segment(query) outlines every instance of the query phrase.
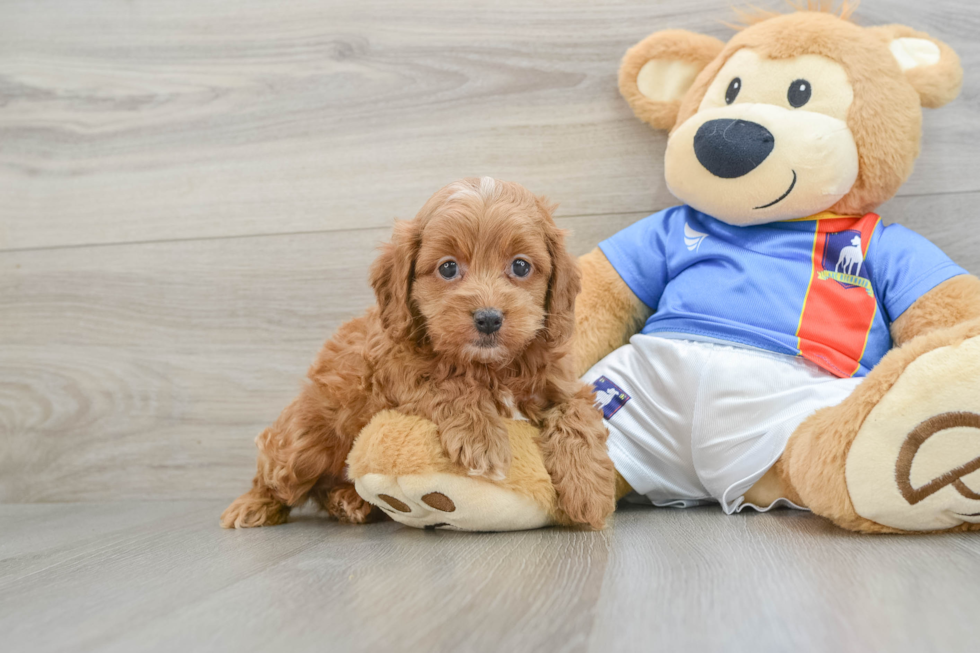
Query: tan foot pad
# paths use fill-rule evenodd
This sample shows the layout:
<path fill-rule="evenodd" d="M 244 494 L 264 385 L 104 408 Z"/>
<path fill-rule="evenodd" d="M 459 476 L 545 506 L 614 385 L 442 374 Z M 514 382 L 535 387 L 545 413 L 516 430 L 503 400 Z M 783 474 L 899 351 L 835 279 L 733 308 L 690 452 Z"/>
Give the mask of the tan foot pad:
<path fill-rule="evenodd" d="M 846 482 L 855 511 L 862 517 L 886 526 L 907 531 L 927 531 L 947 529 L 966 522 L 980 524 L 980 337 L 975 337 L 958 346 L 941 348 L 925 354 L 913 362 L 870 414 L 853 442 L 846 463 Z"/>
<path fill-rule="evenodd" d="M 356 479 L 355 488 L 362 498 L 379 507 L 397 522 L 416 528 L 442 528 L 467 531 L 508 531 L 540 528 L 554 523 L 551 514 L 528 497 L 480 479 L 444 473 L 393 476 L 370 473 Z"/>

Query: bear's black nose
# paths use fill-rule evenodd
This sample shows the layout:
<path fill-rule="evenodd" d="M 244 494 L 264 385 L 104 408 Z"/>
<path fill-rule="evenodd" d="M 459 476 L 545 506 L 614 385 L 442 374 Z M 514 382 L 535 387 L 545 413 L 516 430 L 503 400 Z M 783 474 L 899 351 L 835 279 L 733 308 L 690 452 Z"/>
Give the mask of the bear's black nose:
<path fill-rule="evenodd" d="M 763 162 L 774 148 L 774 137 L 768 129 L 756 123 L 738 119 L 716 119 L 704 123 L 698 130 L 694 138 L 694 148 L 698 161 L 713 175 L 723 178 L 737 178 L 749 173 Z"/>
<path fill-rule="evenodd" d="M 486 335 L 490 335 L 498 331 L 501 327 L 503 319 L 503 314 L 498 309 L 489 309 L 486 308 L 475 311 L 473 315 L 474 323 L 478 331 Z"/>

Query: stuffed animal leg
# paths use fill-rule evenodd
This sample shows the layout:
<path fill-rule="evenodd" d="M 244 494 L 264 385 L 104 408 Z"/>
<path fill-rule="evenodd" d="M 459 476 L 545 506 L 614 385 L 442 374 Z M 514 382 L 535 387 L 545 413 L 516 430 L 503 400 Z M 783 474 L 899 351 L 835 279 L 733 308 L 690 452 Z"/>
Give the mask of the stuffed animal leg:
<path fill-rule="evenodd" d="M 775 469 L 789 497 L 847 529 L 866 532 L 913 532 L 948 530 L 980 530 L 980 317 L 959 321 L 965 316 L 980 314 L 980 279 L 964 276 L 950 280 L 923 297 L 892 327 L 896 342 L 902 345 L 890 352 L 843 404 L 814 413 L 795 433 Z"/>
<path fill-rule="evenodd" d="M 442 447 L 435 425 L 430 421 L 392 411 L 383 411 L 375 416 L 358 436 L 348 457 L 348 474 L 361 497 L 379 507 L 395 521 L 417 528 L 442 528 L 470 531 L 506 531 L 531 529 L 551 525 L 568 523 L 558 508 L 556 491 L 544 466 L 544 460 L 538 445 L 538 430 L 527 422 L 509 421 L 508 428 L 513 458 L 507 477 L 498 482 L 468 475 L 466 470 L 450 462 Z"/>

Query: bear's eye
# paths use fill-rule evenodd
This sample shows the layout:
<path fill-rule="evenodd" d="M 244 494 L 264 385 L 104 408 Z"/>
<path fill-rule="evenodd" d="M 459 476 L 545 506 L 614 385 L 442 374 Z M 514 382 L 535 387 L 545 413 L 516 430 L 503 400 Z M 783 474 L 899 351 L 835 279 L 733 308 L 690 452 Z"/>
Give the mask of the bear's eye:
<path fill-rule="evenodd" d="M 456 261 L 452 260 L 447 260 L 438 267 L 438 272 L 443 278 L 448 280 L 455 278 L 458 274 L 458 265 Z"/>
<path fill-rule="evenodd" d="M 736 77 L 730 83 L 727 88 L 725 96 L 726 104 L 732 104 L 738 95 L 742 85 L 740 78 Z"/>
<path fill-rule="evenodd" d="M 531 270 L 531 266 L 529 262 L 523 259 L 517 258 L 512 262 L 512 271 L 515 276 L 522 278 L 527 277 Z"/>
<path fill-rule="evenodd" d="M 812 90 L 809 82 L 803 79 L 799 79 L 792 82 L 788 90 L 787 98 L 790 105 L 795 108 L 803 107 L 811 98 Z"/>

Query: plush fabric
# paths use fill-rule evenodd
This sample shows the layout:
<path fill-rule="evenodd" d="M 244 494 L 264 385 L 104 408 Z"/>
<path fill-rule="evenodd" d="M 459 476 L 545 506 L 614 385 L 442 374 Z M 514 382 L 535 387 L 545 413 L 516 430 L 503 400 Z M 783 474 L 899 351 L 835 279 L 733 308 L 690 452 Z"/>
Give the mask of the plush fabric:
<path fill-rule="evenodd" d="M 938 60 L 933 64 L 916 66 L 904 71 L 907 80 L 919 94 L 921 105 L 927 108 L 940 108 L 957 97 L 962 87 L 963 73 L 959 57 L 948 45 L 931 37 L 927 34 L 902 25 L 887 25 L 869 28 L 868 31 L 890 44 L 896 40 L 916 39 L 932 43 L 938 48 Z"/>
<path fill-rule="evenodd" d="M 938 107 L 955 98 L 962 84 L 962 70 L 957 56 L 947 45 L 923 33 L 900 26 L 865 29 L 829 13 L 800 12 L 775 17 L 747 28 L 735 36 L 697 78 L 679 108 L 674 130 L 696 113 L 710 84 L 729 57 L 742 48 L 751 48 L 764 56 L 779 59 L 807 54 L 820 55 L 841 63 L 847 71 L 854 90 L 854 98 L 847 120 L 859 152 L 859 171 L 857 180 L 849 193 L 827 209 L 843 215 L 863 214 L 871 211 L 892 196 L 911 173 L 914 160 L 918 156 L 921 131 L 921 106 Z M 888 47 L 889 37 L 912 36 L 931 40 L 939 47 L 942 57 L 939 64 L 902 71 Z"/>
<path fill-rule="evenodd" d="M 980 336 L 980 319 L 922 335 L 889 354 L 868 376 L 859 388 L 838 407 L 819 411 L 804 423 L 790 441 L 779 464 L 782 479 L 791 499 L 847 529 L 866 532 L 897 532 L 901 530 L 865 519 L 854 510 L 845 474 L 847 459 L 851 445 L 868 416 L 902 377 L 908 367 L 921 356 L 943 347 L 954 347 Z M 932 398 L 921 391 L 913 400 L 927 404 Z M 976 397 L 970 411 L 980 413 L 980 397 Z M 947 372 L 952 378 L 947 383 L 955 380 L 954 374 L 964 372 L 955 366 Z M 963 523 L 956 530 L 976 529 L 977 525 Z M 965 382 L 975 382 L 973 378 L 965 377 Z"/>
<path fill-rule="evenodd" d="M 891 324 L 891 335 L 896 346 L 901 346 L 916 336 L 952 326 L 969 320 L 980 319 L 980 279 L 969 275 L 961 275 L 948 280 L 918 300 L 914 305 Z"/>
<path fill-rule="evenodd" d="M 845 478 L 854 511 L 862 518 L 897 530 L 918 531 L 942 530 L 960 525 L 965 515 L 976 517 L 980 488 L 980 413 L 963 409 L 980 407 L 980 339 L 976 337 L 957 344 L 932 350 L 912 361 L 888 392 L 876 403 L 851 443 L 845 466 Z M 980 523 L 968 527 L 980 529 Z"/>
<path fill-rule="evenodd" d="M 573 342 L 574 355 L 578 376 L 582 375 L 597 361 L 613 350 L 627 343 L 630 336 L 640 330 L 652 312 L 629 288 L 600 249 L 596 249 L 578 259 L 583 277 L 582 290 L 576 301 L 576 336 Z"/>
<path fill-rule="evenodd" d="M 676 121 L 681 102 L 694 80 L 688 76 L 691 71 L 700 71 L 717 56 L 725 45 L 717 39 L 684 30 L 666 30 L 652 35 L 631 48 L 624 57 L 619 73 L 619 89 L 638 117 L 658 129 L 670 129 Z M 660 61 L 663 65 L 655 72 L 648 69 L 651 74 L 642 81 L 645 88 L 655 88 L 659 85 L 671 92 L 652 97 L 645 95 L 638 84 L 640 74 L 649 63 Z"/>
<path fill-rule="evenodd" d="M 348 473 L 361 495 L 397 520 L 414 527 L 442 527 L 460 530 L 519 530 L 569 522 L 558 507 L 556 491 L 545 468 L 537 430 L 525 421 L 508 421 L 507 426 L 513 459 L 506 477 L 495 484 L 483 478 L 468 475 L 464 469 L 452 463 L 442 448 L 436 426 L 427 420 L 389 410 L 378 413 L 360 433 L 348 457 Z"/>

